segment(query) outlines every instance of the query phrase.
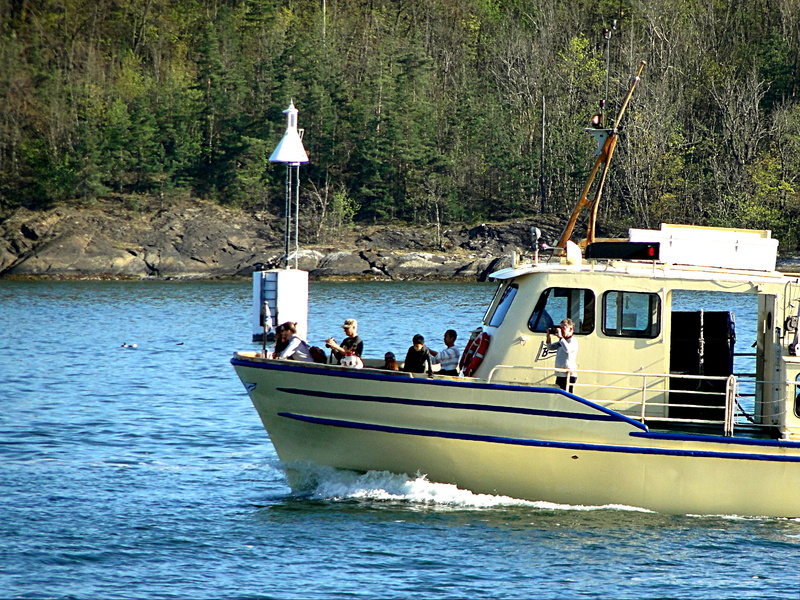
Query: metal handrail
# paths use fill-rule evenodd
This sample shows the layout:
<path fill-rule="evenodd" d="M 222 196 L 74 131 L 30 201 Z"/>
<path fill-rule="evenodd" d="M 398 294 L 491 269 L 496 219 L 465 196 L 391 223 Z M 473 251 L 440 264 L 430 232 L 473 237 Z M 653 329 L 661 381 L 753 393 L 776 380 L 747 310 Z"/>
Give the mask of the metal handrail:
<path fill-rule="evenodd" d="M 617 375 L 662 378 L 677 378 L 692 379 L 714 381 L 723 381 L 727 380 L 728 376 L 711 376 L 695 375 L 672 373 L 654 373 L 598 370 L 584 369 L 578 369 L 572 370 L 549 367 L 543 367 L 524 365 L 508 365 L 500 364 L 493 367 L 486 379 L 488 383 L 491 383 L 495 372 L 502 369 L 523 370 L 573 372 L 581 374 L 596 374 Z M 638 385 L 637 387 L 632 389 L 639 389 Z"/>
<path fill-rule="evenodd" d="M 571 371 L 577 374 L 591 374 L 612 375 L 641 378 L 641 386 L 587 384 L 579 381 L 574 386 L 584 388 L 598 387 L 627 391 L 640 391 L 640 401 L 620 399 L 612 404 L 626 404 L 633 408 L 638 404 L 640 407 L 638 419 L 642 422 L 650 421 L 722 425 L 724 436 L 732 436 L 736 423 L 739 392 L 739 379 L 736 375 L 722 376 L 710 376 L 667 373 L 652 373 L 582 369 Z M 681 393 L 683 390 L 671 390 L 665 387 L 653 388 L 651 382 L 672 379 L 687 379 L 692 380 L 725 382 L 724 406 L 712 406 L 659 402 L 654 399 L 648 399 L 648 395 L 661 394 L 666 392 Z M 721 419 L 694 419 L 671 417 L 647 417 L 647 407 L 668 406 L 674 408 L 693 408 L 707 410 L 718 410 L 722 412 Z M 556 369 L 549 367 L 518 365 L 501 365 L 493 366 L 485 380 L 490 383 L 497 380 L 498 372 L 506 370 L 570 372 L 566 369 Z M 721 392 L 699 391 L 690 391 L 691 395 L 703 395 L 718 396 Z M 750 380 L 757 386 L 768 382 Z M 798 386 L 800 382 L 787 382 Z M 748 416 L 742 409 L 741 415 Z M 606 401 L 598 401 L 604 405 Z"/>

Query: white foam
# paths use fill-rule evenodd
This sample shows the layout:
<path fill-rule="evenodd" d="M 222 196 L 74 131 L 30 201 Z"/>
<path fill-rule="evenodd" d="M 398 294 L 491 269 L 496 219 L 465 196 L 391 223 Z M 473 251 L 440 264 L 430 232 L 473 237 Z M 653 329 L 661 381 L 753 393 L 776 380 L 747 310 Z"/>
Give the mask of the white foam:
<path fill-rule="evenodd" d="M 470 491 L 461 489 L 454 485 L 430 482 L 424 474 L 413 477 L 385 472 L 372 471 L 365 474 L 339 471 L 320 479 L 312 495 L 316 498 L 337 499 L 358 499 L 408 502 L 417 504 L 450 506 L 464 508 L 481 508 L 505 506 L 533 505 L 530 502 L 509 497 L 485 494 L 477 494 Z"/>
<path fill-rule="evenodd" d="M 767 519 L 785 519 L 781 517 L 754 516 L 731 514 L 698 514 L 690 513 L 685 515 L 686 517 L 693 518 L 707 519 L 711 518 L 716 519 L 721 519 L 735 521 L 759 521 Z"/>
<path fill-rule="evenodd" d="M 481 494 L 459 488 L 452 484 L 430 482 L 425 475 L 410 476 L 382 471 L 372 471 L 362 474 L 350 471 L 311 466 L 303 466 L 303 478 L 307 483 L 306 494 L 315 499 L 338 500 L 364 500 L 397 502 L 464 509 L 526 506 L 546 510 L 575 510 L 579 511 L 602 510 L 619 510 L 643 512 L 652 512 L 641 508 L 618 505 L 592 506 L 571 505 L 529 501 L 501 495 Z"/>
<path fill-rule="evenodd" d="M 537 508 L 551 510 L 589 511 L 604 510 L 612 510 L 647 513 L 653 513 L 654 511 L 640 507 L 618 504 L 594 505 L 578 505 L 560 504 L 541 501 L 531 503 Z"/>

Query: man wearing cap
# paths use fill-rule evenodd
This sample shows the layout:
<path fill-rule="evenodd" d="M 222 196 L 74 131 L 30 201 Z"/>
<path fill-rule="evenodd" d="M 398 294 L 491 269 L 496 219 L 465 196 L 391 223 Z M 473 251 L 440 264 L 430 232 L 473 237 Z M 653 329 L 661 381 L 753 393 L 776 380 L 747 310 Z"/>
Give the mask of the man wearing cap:
<path fill-rule="evenodd" d="M 345 320 L 342 327 L 346 336 L 341 345 L 337 344 L 336 340 L 332 337 L 326 340 L 326 346 L 331 348 L 333 354 L 339 364 L 345 353 L 343 346 L 348 342 L 355 348 L 355 354 L 361 358 L 363 350 L 363 342 L 357 334 L 357 328 L 358 324 L 356 319 L 349 318 Z"/>

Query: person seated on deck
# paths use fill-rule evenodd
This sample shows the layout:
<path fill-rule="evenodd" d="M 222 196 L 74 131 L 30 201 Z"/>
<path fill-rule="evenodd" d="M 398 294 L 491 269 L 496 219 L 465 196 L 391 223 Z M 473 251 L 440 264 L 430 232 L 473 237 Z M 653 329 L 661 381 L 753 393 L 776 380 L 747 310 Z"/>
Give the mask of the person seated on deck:
<path fill-rule="evenodd" d="M 357 369 L 361 369 L 365 366 L 362 360 L 356 353 L 356 344 L 349 338 L 343 341 L 341 346 L 344 352 L 344 354 L 340 362 L 341 366 Z"/>
<path fill-rule="evenodd" d="M 386 352 L 384 359 L 384 364 L 377 368 L 385 370 L 399 371 L 399 366 L 396 360 L 395 354 L 391 352 Z"/>
<path fill-rule="evenodd" d="M 432 371 L 430 351 L 425 345 L 424 337 L 420 334 L 416 334 L 412 340 L 413 345 L 408 349 L 402 371 L 414 373 L 427 373 L 432 376 Z"/>
<path fill-rule="evenodd" d="M 306 341 L 297 335 L 296 323 L 291 322 L 287 322 L 277 326 L 275 334 L 275 350 L 273 356 L 276 359 L 286 359 L 307 362 L 315 362 L 310 352 L 310 348 Z"/>
<path fill-rule="evenodd" d="M 440 375 L 458 376 L 458 365 L 461 353 L 455 345 L 458 333 L 454 330 L 450 329 L 445 332 L 443 339 L 446 349 L 439 352 L 430 350 L 430 354 L 433 356 L 432 363 L 441 365 L 441 369 L 437 372 Z"/>
<path fill-rule="evenodd" d="M 548 330 L 546 340 L 547 348 L 551 350 L 557 350 L 555 365 L 556 371 L 556 383 L 561 389 L 572 393 L 577 379 L 577 367 L 578 342 L 574 335 L 574 323 L 570 318 L 564 318 L 559 326 Z M 551 343 L 551 335 L 557 335 L 558 341 Z"/>
<path fill-rule="evenodd" d="M 288 344 L 288 336 L 284 341 L 283 330 L 283 324 L 277 325 L 274 329 L 274 346 L 272 351 L 265 353 L 265 357 L 271 359 L 276 358 L 278 353 L 285 349 Z"/>
<path fill-rule="evenodd" d="M 341 359 L 345 356 L 344 349 L 344 343 L 349 340 L 353 342 L 353 347 L 357 356 L 361 357 L 363 354 L 363 342 L 358 335 L 357 330 L 358 324 L 356 319 L 349 318 L 344 321 L 342 327 L 346 336 L 341 345 L 337 344 L 336 340 L 332 336 L 326 340 L 326 346 L 331 349 L 332 354 L 341 365 Z"/>

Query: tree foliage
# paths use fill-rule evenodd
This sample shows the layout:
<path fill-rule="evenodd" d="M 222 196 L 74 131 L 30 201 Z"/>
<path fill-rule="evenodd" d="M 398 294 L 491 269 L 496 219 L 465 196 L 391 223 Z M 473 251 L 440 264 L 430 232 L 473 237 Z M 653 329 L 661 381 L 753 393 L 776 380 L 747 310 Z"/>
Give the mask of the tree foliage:
<path fill-rule="evenodd" d="M 318 236 L 349 221 L 430 223 L 568 213 L 580 193 L 593 160 L 593 142 L 582 131 L 602 100 L 608 75 L 608 118 L 612 118 L 641 59 L 649 62 L 626 119 L 601 214 L 601 225 L 611 232 L 665 221 L 774 229 L 788 248 L 798 244 L 800 149 L 800 4 L 794 0 L 669 0 L 646 2 L 639 0 L 321 0 L 0 0 L 0 208 L 31 207 L 137 194 L 168 200 L 186 192 L 236 206 L 281 211 L 283 199 L 283 169 L 266 161 L 285 128 L 282 111 L 292 99 L 298 108 L 311 162 L 302 169 L 304 202 Z M 616 22 L 608 43 L 601 32 Z"/>

